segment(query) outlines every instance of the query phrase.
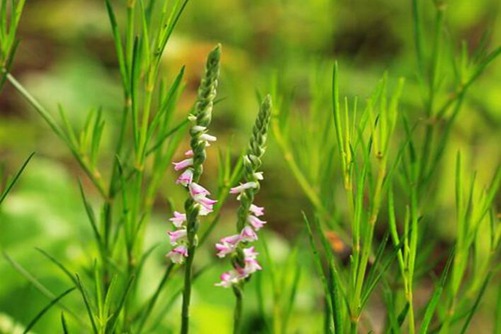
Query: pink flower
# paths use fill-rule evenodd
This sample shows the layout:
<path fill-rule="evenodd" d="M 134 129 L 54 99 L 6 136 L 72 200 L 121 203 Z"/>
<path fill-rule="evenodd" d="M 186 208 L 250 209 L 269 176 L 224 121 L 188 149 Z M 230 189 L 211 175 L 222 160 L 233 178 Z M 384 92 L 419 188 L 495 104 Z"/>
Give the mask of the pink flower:
<path fill-rule="evenodd" d="M 244 256 L 246 261 L 249 260 L 255 260 L 259 254 L 259 253 L 255 251 L 255 247 L 253 245 L 252 247 L 246 248 L 243 249 Z"/>
<path fill-rule="evenodd" d="M 194 201 L 200 205 L 200 210 L 199 215 L 206 215 L 213 211 L 213 205 L 218 201 L 205 197 L 210 194 L 208 190 L 201 186 L 193 182 L 189 184 L 189 188 L 190 194 Z"/>
<path fill-rule="evenodd" d="M 232 270 L 222 274 L 220 278 L 221 278 L 221 282 L 214 285 L 223 287 L 227 288 L 230 287 L 234 284 L 236 284 L 242 279 L 241 274 L 234 270 Z"/>
<path fill-rule="evenodd" d="M 266 221 L 261 220 L 255 216 L 253 215 L 248 215 L 247 220 L 252 227 L 253 227 L 255 231 L 257 231 L 263 227 L 266 222 Z"/>
<path fill-rule="evenodd" d="M 186 187 L 187 186 L 191 183 L 192 183 L 193 175 L 193 170 L 190 168 L 188 168 L 180 175 L 176 181 L 176 184 L 181 184 Z"/>
<path fill-rule="evenodd" d="M 193 199 L 198 203 L 200 207 L 199 214 L 200 215 L 204 216 L 212 212 L 213 212 L 213 205 L 218 201 L 210 199 L 204 196 L 199 196 Z"/>
<path fill-rule="evenodd" d="M 245 278 L 249 276 L 255 272 L 259 270 L 262 270 L 262 268 L 256 259 L 245 259 L 245 266 L 241 275 Z"/>
<path fill-rule="evenodd" d="M 176 228 L 180 228 L 186 220 L 186 214 L 183 214 L 176 211 L 174 211 L 174 217 L 169 219 L 173 224 Z"/>
<path fill-rule="evenodd" d="M 189 150 L 184 153 L 185 155 L 185 156 L 189 157 L 193 157 L 194 155 L 193 149 L 192 151 L 191 149 Z"/>
<path fill-rule="evenodd" d="M 175 246 L 176 245 L 177 245 L 180 239 L 186 239 L 187 234 L 187 230 L 184 228 L 182 229 L 181 229 L 169 232 L 168 233 L 170 240 L 171 245 Z"/>
<path fill-rule="evenodd" d="M 219 243 L 216 244 L 216 250 L 218 251 L 217 256 L 221 258 L 225 257 L 228 254 L 233 253 L 236 248 L 236 247 L 240 241 L 240 235 L 239 234 L 226 237 L 221 239 Z"/>
<path fill-rule="evenodd" d="M 192 166 L 193 162 L 193 158 L 190 158 L 183 160 L 179 162 L 173 162 L 174 166 L 174 169 L 177 171 L 181 170 L 187 167 Z"/>
<path fill-rule="evenodd" d="M 253 204 L 252 203 L 249 209 L 250 212 L 257 217 L 264 215 L 264 207 L 260 207 Z"/>
<path fill-rule="evenodd" d="M 246 242 L 250 242 L 254 241 L 258 239 L 257 235 L 254 231 L 250 226 L 245 226 L 241 232 L 240 235 L 240 240 Z"/>
<path fill-rule="evenodd" d="M 230 191 L 231 194 L 237 194 L 241 193 L 247 189 L 256 188 L 258 187 L 258 183 L 256 182 L 251 181 L 243 184 L 240 184 L 239 186 L 231 188 Z"/>
<path fill-rule="evenodd" d="M 210 192 L 199 184 L 192 182 L 189 186 L 190 194 L 194 200 L 196 200 L 195 197 L 200 196 L 205 196 L 210 194 Z"/>
<path fill-rule="evenodd" d="M 179 245 L 168 253 L 166 256 L 171 259 L 172 262 L 175 263 L 179 264 L 183 263 L 185 259 L 188 255 L 188 250 L 186 246 L 184 245 Z"/>

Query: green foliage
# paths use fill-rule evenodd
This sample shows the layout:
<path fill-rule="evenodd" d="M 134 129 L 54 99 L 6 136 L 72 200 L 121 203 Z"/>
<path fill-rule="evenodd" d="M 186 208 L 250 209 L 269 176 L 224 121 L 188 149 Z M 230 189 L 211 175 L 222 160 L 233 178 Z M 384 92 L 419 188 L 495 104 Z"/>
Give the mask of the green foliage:
<path fill-rule="evenodd" d="M 501 308 L 499 281 L 501 238 L 499 203 L 501 172 L 498 147 L 500 124 L 498 90 L 500 45 L 488 45 L 499 35 L 499 27 L 485 23 L 499 5 L 490 0 L 474 5 L 467 1 L 400 2 L 376 1 L 367 5 L 343 1 L 219 1 L 153 0 L 105 1 L 100 11 L 109 22 L 105 42 L 115 53 L 106 57 L 99 39 L 86 41 L 94 47 L 87 49 L 75 41 L 92 34 L 92 27 L 70 28 L 83 23 L 64 21 L 72 44 L 73 61 L 57 57 L 51 85 L 43 81 L 41 90 L 29 76 L 31 63 L 18 53 L 18 36 L 44 30 L 26 23 L 39 8 L 47 7 L 52 15 L 57 12 L 48 2 L 38 5 L 19 0 L 0 0 L 0 86 L 7 94 L 0 96 L 0 107 L 24 106 L 6 90 L 14 88 L 45 123 L 45 129 L 26 116 L 33 139 L 15 128 L 15 117 L 1 115 L 1 153 L 30 145 L 41 147 L 41 154 L 22 154 L 12 174 L 8 165 L 0 170 L 0 238 L 3 255 L 1 264 L 0 332 L 42 332 L 59 328 L 64 332 L 118 333 L 211 332 L 229 331 L 234 300 L 213 286 L 224 266 L 213 259 L 214 231 L 234 230 L 234 203 L 228 199 L 229 188 L 240 182 L 258 182 L 258 186 L 242 193 L 236 230 L 241 230 L 258 189 L 267 208 L 268 223 L 259 244 L 263 268 L 244 283 L 233 288 L 238 301 L 234 313 L 234 332 L 419 333 L 499 332 Z M 188 145 L 194 150 L 193 179 L 214 186 L 217 201 L 211 218 L 200 222 L 197 204 L 174 186 L 169 170 L 174 156 Z M 186 199 L 189 255 L 183 267 L 161 260 L 166 252 L 163 218 Z M 245 156 L 239 150 L 252 122 L 250 102 L 258 82 L 267 82 L 272 93 L 264 99 Z M 221 143 L 217 159 L 206 155 L 203 136 L 209 124 Z M 78 82 L 74 101 L 52 110 L 68 91 L 64 77 Z M 220 45 L 209 52 L 205 75 L 200 65 L 214 38 L 225 44 L 225 61 L 220 66 Z M 255 172 L 263 163 L 267 181 L 260 185 Z M 65 152 L 45 135 L 49 129 L 65 148 Z M 11 299 L 31 300 L 24 310 Z M 269 122 L 268 154 L 263 158 Z M 475 37 L 480 30 L 489 30 L 483 38 Z M 186 114 L 196 124 L 190 130 Z M 244 261 L 235 256 L 233 264 Z"/>

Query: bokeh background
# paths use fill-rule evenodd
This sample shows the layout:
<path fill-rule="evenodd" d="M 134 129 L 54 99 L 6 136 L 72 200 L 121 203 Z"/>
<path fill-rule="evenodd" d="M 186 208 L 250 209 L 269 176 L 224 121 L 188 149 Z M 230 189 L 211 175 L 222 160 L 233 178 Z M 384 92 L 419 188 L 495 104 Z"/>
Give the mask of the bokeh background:
<path fill-rule="evenodd" d="M 403 106 L 419 115 L 422 101 L 417 87 L 411 6 L 410 1 L 370 0 L 197 0 L 189 3 L 167 48 L 162 69 L 166 79 L 173 78 L 182 65 L 186 65 L 185 90 L 178 109 L 180 120 L 193 103 L 206 54 L 217 43 L 224 45 L 219 96 L 224 100 L 216 105 L 213 131 L 220 138 L 219 145 L 231 145 L 236 153 L 245 145 L 258 107 L 256 96 L 270 90 L 272 78 L 278 76 L 283 91 L 294 96 L 293 112 L 300 116 L 308 111 L 313 77 L 328 81 L 331 64 L 336 59 L 340 67 L 341 95 L 367 97 L 386 70 L 391 78 L 406 77 Z M 49 285 L 58 287 L 60 274 L 34 248 L 38 247 L 78 264 L 86 262 L 91 233 L 78 192 L 78 180 L 87 181 L 67 150 L 41 119 L 8 83 L 0 94 L 0 161 L 11 174 L 33 152 L 37 153 L 0 210 L 0 247 Z M 111 130 L 123 105 L 115 51 L 103 0 L 29 0 L 26 4 L 19 31 L 20 45 L 11 71 L 45 106 L 56 114 L 58 105 L 63 105 L 73 125 L 80 127 L 90 109 L 102 108 Z M 453 136 L 455 143 L 471 152 L 471 166 L 487 179 L 501 158 L 501 60 L 496 60 L 472 90 Z M 310 210 L 310 205 L 288 170 L 271 136 L 264 167 L 266 178 L 258 202 L 266 205 L 270 243 L 277 263 L 283 260 L 297 236 L 305 230 L 300 212 Z M 463 40 L 471 53 L 487 35 L 487 43 L 493 47 L 501 45 L 500 1 L 494 0 L 456 0 L 447 4 L 447 35 L 455 53 Z M 0 334 L 3 322 L 14 321 L 27 322 L 48 302 L 5 261 L 0 259 Z M 215 289 L 203 298 L 195 312 L 201 323 L 208 319 L 222 328 L 230 328 L 231 293 Z M 159 195 L 150 235 L 151 241 L 158 242 L 165 231 L 171 210 L 167 202 L 182 203 L 169 189 L 176 176 L 172 172 L 166 177 L 166 192 Z M 299 296 L 297 323 L 314 318 L 321 329 L 321 315 L 307 312 L 318 301 L 313 298 L 315 288 L 305 283 Z M 39 333 L 53 333 L 50 328 L 59 315 L 55 312 L 40 323 Z M 437 232 L 437 238 L 446 243 L 452 227 L 445 217 L 443 226 Z M 168 245 L 165 237 L 165 247 L 159 250 L 159 261 L 150 270 L 154 274 L 160 271 Z M 423 12 L 431 30 L 434 15 L 432 1 Z M 232 224 L 231 201 L 221 222 L 222 226 Z M 491 313 L 476 319 L 488 333 Z M 208 161 L 207 175 L 217 175 L 216 158 Z M 209 282 L 218 278 L 217 269 L 205 279 Z M 308 333 L 308 327 L 297 326 L 299 332 Z M 105 135 L 103 150 L 110 144 Z M 486 309 L 492 306 L 487 295 Z M 325 104 L 326 113 L 330 110 L 330 103 Z M 444 175 L 453 173 L 444 168 Z"/>

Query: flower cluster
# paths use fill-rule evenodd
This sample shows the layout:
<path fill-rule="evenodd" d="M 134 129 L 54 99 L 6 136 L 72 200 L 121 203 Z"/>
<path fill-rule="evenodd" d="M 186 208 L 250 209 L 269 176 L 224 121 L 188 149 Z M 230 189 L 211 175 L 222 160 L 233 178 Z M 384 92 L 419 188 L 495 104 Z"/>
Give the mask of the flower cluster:
<path fill-rule="evenodd" d="M 222 238 L 216 245 L 217 255 L 221 259 L 228 255 L 233 256 L 233 269 L 221 275 L 221 282 L 216 284 L 218 286 L 229 287 L 242 281 L 258 270 L 262 269 L 257 259 L 258 254 L 253 246 L 245 248 L 249 243 L 258 240 L 257 231 L 263 227 L 266 222 L 257 217 L 264 215 L 264 208 L 251 204 L 247 217 L 247 222 L 239 234 L 237 234 Z M 255 189 L 258 184 L 254 182 L 249 182 L 231 189 L 230 193 L 240 196 L 242 191 L 246 189 Z"/>
<path fill-rule="evenodd" d="M 175 171 L 184 170 L 183 173 L 177 178 L 176 183 L 188 188 L 190 196 L 198 210 L 198 215 L 205 216 L 213 211 L 213 206 L 217 201 L 207 197 L 211 193 L 206 189 L 193 181 L 193 168 L 191 168 L 193 164 L 193 151 L 191 150 L 185 152 L 186 159 L 179 162 L 173 162 Z M 173 263 L 183 263 L 188 254 L 187 240 L 186 214 L 175 211 L 174 213 L 174 217 L 170 219 L 176 229 L 168 233 L 171 245 L 176 247 L 168 253 L 167 256 Z M 215 137 L 211 136 L 211 141 L 215 141 Z M 205 145 L 208 146 L 208 141 Z"/>
<path fill-rule="evenodd" d="M 209 198 L 210 192 L 198 183 L 203 171 L 203 164 L 206 158 L 206 149 L 211 143 L 217 141 L 216 137 L 207 133 L 212 117 L 212 112 L 219 73 L 220 46 L 219 45 L 208 55 L 205 74 L 201 81 L 194 110 L 187 118 L 193 124 L 190 129 L 190 143 L 191 149 L 185 152 L 185 159 L 179 162 L 173 162 L 175 171 L 183 171 L 176 181 L 188 190 L 189 195 L 185 203 L 185 213 L 174 212 L 174 217 L 170 219 L 177 230 L 168 233 L 171 245 L 176 247 L 166 255 L 175 263 L 184 263 L 186 258 L 193 258 L 197 242 L 197 233 L 199 222 L 199 216 L 204 216 L 212 212 L 216 201 Z"/>
<path fill-rule="evenodd" d="M 217 283 L 216 286 L 229 287 L 238 285 L 246 280 L 255 272 L 262 269 L 257 259 L 258 254 L 253 247 L 248 244 L 258 239 L 257 232 L 267 223 L 259 218 L 264 214 L 264 208 L 253 204 L 255 194 L 259 191 L 260 183 L 263 179 L 263 173 L 257 171 L 261 164 L 261 158 L 265 151 L 266 136 L 271 113 L 271 99 L 268 95 L 264 100 L 254 126 L 252 135 L 247 153 L 243 158 L 243 178 L 244 182 L 238 186 L 231 188 L 230 193 L 237 195 L 237 200 L 241 201 L 238 213 L 237 228 L 238 234 L 222 238 L 216 245 L 217 256 L 224 259 L 227 255 L 231 256 L 233 269 L 221 275 L 221 282 Z"/>

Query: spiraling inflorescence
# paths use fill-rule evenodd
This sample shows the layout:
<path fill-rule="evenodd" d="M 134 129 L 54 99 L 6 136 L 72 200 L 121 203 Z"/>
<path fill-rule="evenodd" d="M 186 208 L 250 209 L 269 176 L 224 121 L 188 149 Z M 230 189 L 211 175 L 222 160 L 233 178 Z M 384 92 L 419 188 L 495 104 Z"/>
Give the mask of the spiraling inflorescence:
<path fill-rule="evenodd" d="M 248 245 L 259 238 L 257 232 L 267 223 L 259 218 L 264 214 L 264 208 L 253 204 L 255 194 L 259 191 L 260 183 L 263 179 L 263 173 L 258 170 L 262 163 L 261 159 L 265 152 L 265 147 L 272 106 L 271 102 L 271 98 L 268 94 L 264 100 L 253 128 L 252 136 L 246 153 L 243 158 L 243 183 L 230 189 L 230 194 L 237 194 L 237 198 L 240 202 L 238 213 L 237 226 L 237 234 L 229 236 L 223 238 L 216 244 L 217 256 L 223 258 L 229 255 L 231 256 L 233 269 L 222 274 L 220 282 L 216 284 L 217 286 L 228 287 L 239 284 L 249 277 L 255 272 L 262 269 L 257 259 L 258 254 L 253 246 Z"/>
<path fill-rule="evenodd" d="M 213 211 L 213 205 L 217 202 L 207 197 L 211 193 L 198 183 L 203 172 L 203 164 L 206 158 L 206 147 L 210 146 L 210 142 L 215 142 L 217 138 L 207 133 L 212 117 L 212 111 L 218 82 L 221 48 L 219 44 L 215 49 L 210 52 L 207 59 L 205 74 L 201 81 L 194 110 L 188 117 L 193 124 L 190 130 L 190 143 L 191 149 L 184 153 L 186 157 L 183 161 L 173 163 L 176 171 L 184 170 L 175 182 L 187 188 L 189 196 L 185 203 L 186 213 L 174 212 L 174 217 L 170 219 L 176 229 L 168 233 L 171 245 L 176 247 L 166 255 L 175 263 L 183 263 L 189 255 L 190 249 L 194 250 L 197 242 L 197 234 L 199 222 L 198 217 L 207 215 Z"/>

